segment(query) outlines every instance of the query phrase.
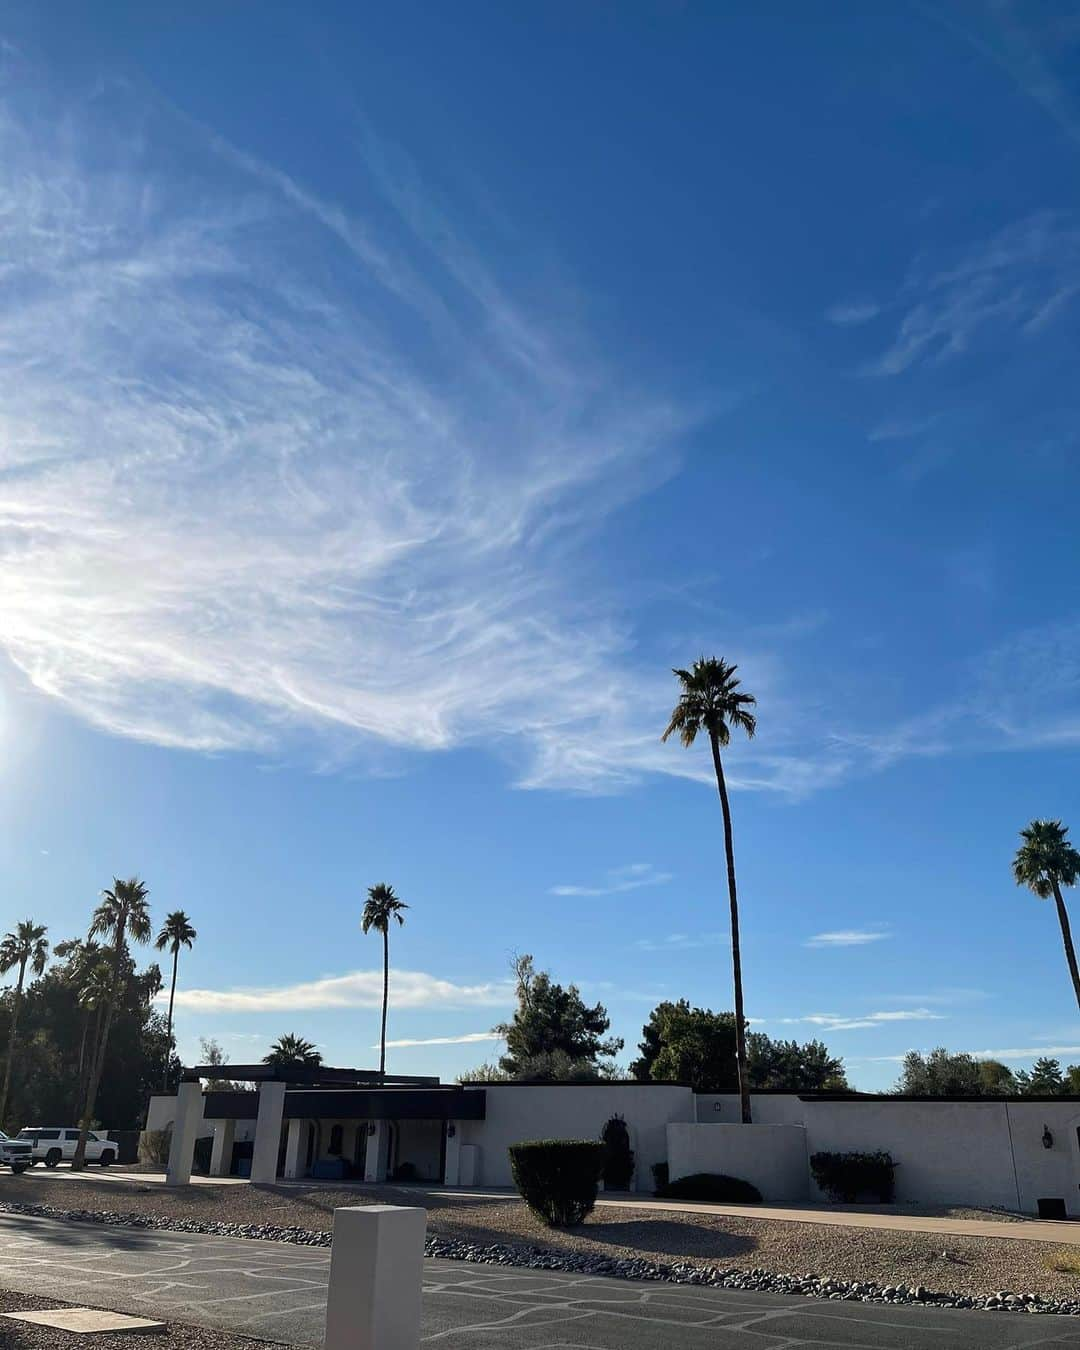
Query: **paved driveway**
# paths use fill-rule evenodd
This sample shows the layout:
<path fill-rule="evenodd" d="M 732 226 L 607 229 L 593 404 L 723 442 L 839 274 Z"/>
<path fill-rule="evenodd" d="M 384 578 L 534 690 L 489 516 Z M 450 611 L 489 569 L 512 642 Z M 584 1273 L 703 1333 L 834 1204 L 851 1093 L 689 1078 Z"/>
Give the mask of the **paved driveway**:
<path fill-rule="evenodd" d="M 453 1350 L 671 1350 L 785 1350 L 794 1346 L 838 1350 L 1011 1350 L 1021 1347 L 1080 1347 L 1080 1319 L 878 1306 L 540 1273 L 451 1262 L 425 1262 L 423 1342 Z M 0 1285 L 9 1289 L 215 1327 L 297 1344 L 321 1344 L 329 1252 L 288 1245 L 87 1225 L 0 1215 Z"/>

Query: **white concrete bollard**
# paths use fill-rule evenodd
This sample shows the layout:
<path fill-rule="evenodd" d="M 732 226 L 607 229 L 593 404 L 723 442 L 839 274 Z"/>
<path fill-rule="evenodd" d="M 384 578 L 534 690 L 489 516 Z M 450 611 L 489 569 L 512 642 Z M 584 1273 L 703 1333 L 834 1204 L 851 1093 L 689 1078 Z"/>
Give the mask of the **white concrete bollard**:
<path fill-rule="evenodd" d="M 426 1209 L 418 1207 L 371 1205 L 335 1208 L 324 1345 L 325 1350 L 419 1350 Z"/>

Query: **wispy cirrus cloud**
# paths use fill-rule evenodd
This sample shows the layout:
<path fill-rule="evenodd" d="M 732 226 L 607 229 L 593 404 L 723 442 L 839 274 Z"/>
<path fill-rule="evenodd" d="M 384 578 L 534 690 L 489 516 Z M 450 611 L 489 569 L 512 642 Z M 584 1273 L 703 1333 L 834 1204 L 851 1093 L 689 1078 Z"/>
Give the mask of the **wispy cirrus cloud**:
<path fill-rule="evenodd" d="M 923 362 L 939 363 L 996 340 L 1032 337 L 1057 319 L 1080 297 L 1080 220 L 1074 212 L 1038 211 L 1001 229 L 996 234 L 950 256 L 923 257 L 912 268 L 895 302 L 902 316 L 890 346 L 863 366 L 864 373 L 879 376 L 897 376 Z"/>
<path fill-rule="evenodd" d="M 608 871 L 603 882 L 594 885 L 562 884 L 551 887 L 549 893 L 558 896 L 577 896 L 582 897 L 603 896 L 631 891 L 641 888 L 666 884 L 673 879 L 673 874 L 658 869 L 650 863 L 632 863 Z"/>
<path fill-rule="evenodd" d="M 826 311 L 826 317 L 830 322 L 839 326 L 859 326 L 877 317 L 881 310 L 880 306 L 873 300 L 864 299 L 837 303 Z"/>
<path fill-rule="evenodd" d="M 381 1008 L 383 985 L 382 970 L 354 972 L 285 985 L 226 989 L 180 989 L 175 993 L 176 1006 L 194 1012 L 221 1013 L 257 1013 L 346 1008 Z M 446 1009 L 476 1007 L 500 1007 L 513 1003 L 513 986 L 507 981 L 465 985 L 423 972 L 394 970 L 394 1006 L 404 1009 Z M 158 998 L 158 1002 L 168 1002 L 168 994 L 164 991 Z"/>
<path fill-rule="evenodd" d="M 1004 1061 L 1034 1059 L 1045 1056 L 1054 1057 L 1064 1055 L 1080 1055 L 1080 1043 L 1054 1045 L 1042 1045 L 1033 1047 L 978 1050 L 968 1051 L 976 1059 L 992 1059 Z"/>
<path fill-rule="evenodd" d="M 723 932 L 686 933 L 674 932 L 663 937 L 638 939 L 633 945 L 639 951 L 658 953 L 684 951 L 716 946 L 730 943 L 730 936 Z"/>
<path fill-rule="evenodd" d="M 642 669 L 620 607 L 583 582 L 577 546 L 617 508 L 677 470 L 680 437 L 739 398 L 674 401 L 600 353 L 586 329 L 584 296 L 525 293 L 490 270 L 405 156 L 367 134 L 341 203 L 119 83 L 49 97 L 47 77 L 12 57 L 0 101 L 0 197 L 7 247 L 0 269 L 0 371 L 8 391 L 0 417 L 0 648 L 37 691 L 105 731 L 170 747 L 396 768 L 404 755 L 480 744 L 509 760 L 520 787 L 615 791 L 656 773 L 709 781 L 708 765 L 657 740 L 672 695 L 666 657 Z M 797 744 L 801 719 L 775 696 L 770 748 L 749 747 L 730 768 L 733 787 L 801 795 L 843 778 L 850 752 Z M 748 653 L 744 663 L 760 691 L 779 686 L 774 661 Z"/>
<path fill-rule="evenodd" d="M 0 204 L 7 248 L 0 262 L 0 648 L 33 689 L 104 731 L 171 747 L 396 769 L 409 754 L 480 745 L 507 759 L 520 787 L 618 791 L 656 773 L 709 782 L 707 757 L 658 744 L 679 650 L 642 662 L 625 610 L 583 581 L 581 544 L 619 506 L 676 471 L 682 435 L 735 400 L 676 400 L 600 353 L 588 334 L 584 296 L 549 305 L 489 269 L 403 156 L 368 136 L 340 203 L 117 84 L 50 97 L 47 78 L 10 56 L 0 99 Z M 740 649 L 740 668 L 768 711 L 770 735 L 730 756 L 733 787 L 802 797 L 886 766 L 896 757 L 962 748 L 978 716 L 931 709 L 929 742 L 906 721 L 881 729 L 821 724 L 792 692 L 773 635 Z M 982 749 L 1060 743 L 1065 725 L 1003 728 L 981 719 Z"/>
<path fill-rule="evenodd" d="M 403 1049 L 429 1046 L 460 1045 L 498 1041 L 502 1039 L 497 1033 L 487 1032 L 477 1032 L 454 1036 L 448 1036 L 421 1038 L 407 1038 L 386 1041 L 387 1048 Z M 368 1048 L 376 1051 L 381 1047 L 376 1043 Z"/>
<path fill-rule="evenodd" d="M 793 1017 L 751 1019 L 757 1024 L 776 1023 L 790 1025 L 807 1024 L 830 1032 L 872 1028 L 894 1023 L 934 1020 L 943 1020 L 942 1015 L 928 1008 L 876 1011 L 854 1016 L 820 1013 L 807 1014 Z"/>
<path fill-rule="evenodd" d="M 865 945 L 879 941 L 890 939 L 893 935 L 890 930 L 879 928 L 865 928 L 863 929 L 847 929 L 822 932 L 808 938 L 803 945 L 812 948 L 832 948 Z"/>

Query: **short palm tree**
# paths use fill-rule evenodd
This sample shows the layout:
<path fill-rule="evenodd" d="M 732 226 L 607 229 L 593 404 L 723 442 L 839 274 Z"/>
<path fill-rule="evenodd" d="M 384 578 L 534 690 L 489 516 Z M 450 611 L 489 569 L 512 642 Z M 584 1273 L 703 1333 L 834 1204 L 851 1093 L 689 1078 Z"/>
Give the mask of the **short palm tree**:
<path fill-rule="evenodd" d="M 112 995 L 113 984 L 111 967 L 107 959 L 99 955 L 95 963 L 87 965 L 81 974 L 77 1000 L 83 1012 L 83 1028 L 76 1084 L 74 1116 L 78 1118 L 83 1102 L 88 1073 L 95 1060 L 97 1048 L 100 1043 L 103 1017 Z M 91 1019 L 93 1023 L 93 1034 L 89 1035 Z"/>
<path fill-rule="evenodd" d="M 78 1119 L 83 1100 L 84 1071 L 90 1022 L 94 1009 L 83 999 L 83 992 L 89 982 L 104 965 L 100 945 L 93 939 L 68 939 L 56 944 L 53 949 L 54 955 L 68 962 L 66 974 L 76 993 L 76 999 L 83 1011 L 82 1026 L 76 1077 L 75 1100 L 70 1117 Z M 96 1044 L 96 1035 L 90 1046 Z"/>
<path fill-rule="evenodd" d="M 1080 854 L 1068 840 L 1068 829 L 1058 820 L 1035 820 L 1021 832 L 1022 843 L 1011 865 L 1016 884 L 1026 886 L 1040 898 L 1054 898 L 1067 961 L 1077 1002 L 1080 1008 L 1080 978 L 1067 910 L 1062 895 L 1062 887 L 1074 887 L 1080 879 Z"/>
<path fill-rule="evenodd" d="M 676 732 L 685 747 L 691 747 L 701 731 L 708 735 L 723 816 L 731 928 L 735 1015 L 737 1075 L 743 1123 L 751 1123 L 751 1111 L 742 982 L 738 908 L 731 814 L 720 750 L 729 744 L 731 728 L 739 728 L 751 739 L 756 732 L 756 718 L 748 709 L 756 705 L 755 697 L 739 690 L 740 681 L 736 677 L 737 666 L 716 658 L 700 657 L 689 670 L 673 669 L 681 687 L 679 698 L 662 738 L 664 742 Z"/>
<path fill-rule="evenodd" d="M 162 951 L 167 948 L 172 954 L 172 975 L 167 1020 L 167 1030 L 163 1090 L 168 1088 L 169 1065 L 172 1046 L 172 1034 L 174 1003 L 176 988 L 179 951 L 183 945 L 190 949 L 198 935 L 185 911 L 179 910 L 168 914 L 155 941 L 156 950 Z"/>
<path fill-rule="evenodd" d="M 392 887 L 383 882 L 370 887 L 362 915 L 361 926 L 365 935 L 372 930 L 379 932 L 383 939 L 383 992 L 382 1005 L 379 1072 L 385 1074 L 386 1042 L 386 1032 L 389 984 L 389 948 L 388 937 L 391 920 L 396 919 L 400 927 L 404 922 L 403 911 L 410 907 L 397 897 Z"/>
<path fill-rule="evenodd" d="M 279 1037 L 263 1060 L 263 1063 L 280 1067 L 319 1067 L 322 1062 L 322 1056 L 313 1043 L 295 1034 L 286 1034 Z"/>
<path fill-rule="evenodd" d="M 0 942 L 0 973 L 6 973 L 13 968 L 19 968 L 13 999 L 9 1037 L 2 1085 L 0 1089 L 0 1128 L 5 1120 L 9 1093 L 13 1059 L 15 1053 L 18 1023 L 23 998 L 26 970 L 29 965 L 33 973 L 40 976 L 43 972 L 48 958 L 49 945 L 46 939 L 47 928 L 28 919 L 18 924 L 14 932 L 9 932 Z"/>
<path fill-rule="evenodd" d="M 112 888 L 103 892 L 100 902 L 92 915 L 89 938 L 103 937 L 109 940 L 110 991 L 105 1007 L 98 1042 L 92 1057 L 84 1108 L 80 1122 L 80 1134 L 72 1164 L 74 1170 L 84 1170 L 87 1133 L 93 1118 L 111 1027 L 120 993 L 122 968 L 128 939 L 141 945 L 148 943 L 152 935 L 147 886 L 137 876 L 124 880 L 115 877 Z"/>

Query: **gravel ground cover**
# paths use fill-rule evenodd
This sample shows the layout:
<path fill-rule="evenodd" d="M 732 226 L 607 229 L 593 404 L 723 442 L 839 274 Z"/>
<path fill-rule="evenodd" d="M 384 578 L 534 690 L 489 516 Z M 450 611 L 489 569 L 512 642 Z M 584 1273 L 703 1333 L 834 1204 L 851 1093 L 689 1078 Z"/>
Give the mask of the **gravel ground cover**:
<path fill-rule="evenodd" d="M 1052 1244 L 818 1225 L 715 1215 L 600 1208 L 580 1227 L 567 1231 L 545 1229 L 518 1201 L 502 1198 L 433 1195 L 417 1189 L 390 1186 L 362 1191 L 324 1187 L 193 1187 L 170 1191 L 142 1183 L 99 1182 L 84 1179 L 27 1186 L 25 1177 L 0 1179 L 0 1204 L 47 1206 L 39 1212 L 123 1222 L 322 1245 L 328 1242 L 334 1207 L 378 1202 L 426 1205 L 428 1211 L 429 1255 L 647 1279 L 664 1279 L 850 1298 L 925 1302 L 940 1294 L 960 1306 L 1025 1308 L 1080 1312 L 1080 1275 L 1052 1267 L 1061 1250 Z M 968 1209 L 954 1215 L 990 1217 Z"/>
<path fill-rule="evenodd" d="M 0 1320 L 0 1345 L 8 1350 L 84 1350 L 90 1345 L 96 1350 L 137 1350 L 140 1345 L 157 1350 L 266 1350 L 266 1343 L 206 1328 L 168 1322 L 164 1332 L 83 1335 L 16 1322 L 6 1318 Z M 13 1293 L 0 1289 L 0 1313 L 46 1310 L 64 1306 L 60 1301 Z M 87 1306 L 81 1303 L 66 1306 Z"/>

